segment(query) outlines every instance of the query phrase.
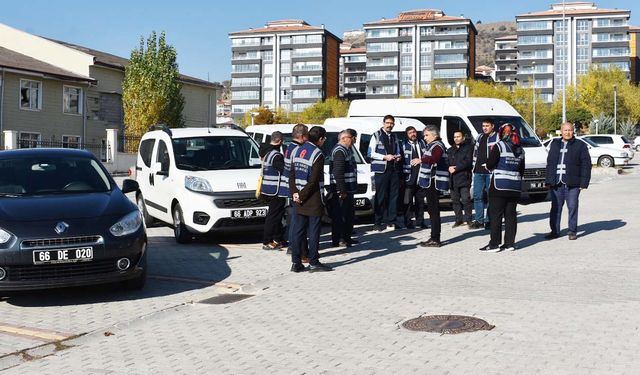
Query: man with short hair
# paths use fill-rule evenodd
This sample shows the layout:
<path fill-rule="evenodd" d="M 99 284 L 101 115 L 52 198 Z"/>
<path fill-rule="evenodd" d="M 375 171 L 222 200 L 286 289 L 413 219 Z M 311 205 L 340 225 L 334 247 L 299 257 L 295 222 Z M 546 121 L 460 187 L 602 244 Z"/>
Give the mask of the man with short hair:
<path fill-rule="evenodd" d="M 559 237 L 562 209 L 566 201 L 568 209 L 568 240 L 577 240 L 579 197 L 581 190 L 588 188 L 590 180 L 592 166 L 587 144 L 574 138 L 574 126 L 569 122 L 561 124 L 561 131 L 562 137 L 551 142 L 548 153 L 545 184 L 551 191 L 551 208 L 549 220 L 551 232 L 546 235 L 547 240 Z"/>
<path fill-rule="evenodd" d="M 283 134 L 278 131 L 274 131 L 271 135 L 270 143 L 262 145 L 259 153 L 262 160 L 262 175 L 261 196 L 268 204 L 268 211 L 265 220 L 263 239 L 263 250 L 278 250 L 282 248 L 284 240 L 283 235 L 282 220 L 285 210 L 286 198 L 279 195 L 281 185 L 281 181 L 285 166 L 284 157 L 281 152 L 281 148 L 283 140 Z"/>
<path fill-rule="evenodd" d="M 470 193 L 472 174 L 471 170 L 472 166 L 473 152 L 473 148 L 466 138 L 463 130 L 456 130 L 453 135 L 454 145 L 447 150 L 450 178 L 450 194 L 455 217 L 454 228 L 461 226 L 465 221 L 469 226 L 472 222 L 472 206 Z"/>
<path fill-rule="evenodd" d="M 338 142 L 331 152 L 331 158 L 329 172 L 330 173 L 329 204 L 332 222 L 332 245 L 335 247 L 341 246 L 350 247 L 358 241 L 351 238 L 353 229 L 354 209 L 354 195 L 357 189 L 357 171 L 355 162 L 352 153 L 352 147 L 355 140 L 350 128 L 342 131 L 338 135 Z"/>
<path fill-rule="evenodd" d="M 487 194 L 490 185 L 491 175 L 486 166 L 490 150 L 498 140 L 497 134 L 494 130 L 495 126 L 494 120 L 490 118 L 485 118 L 482 123 L 482 129 L 483 133 L 476 138 L 476 142 L 474 146 L 473 163 L 473 202 L 475 213 L 475 219 L 469 226 L 470 229 L 479 229 L 483 228 L 488 229 L 489 223 L 489 219 L 485 215 L 485 211 L 488 207 L 483 197 Z"/>
<path fill-rule="evenodd" d="M 391 115 L 386 115 L 383 119 L 383 124 L 381 128 L 372 135 L 368 151 L 368 156 L 371 160 L 371 170 L 374 174 L 374 181 L 376 190 L 374 200 L 374 230 L 381 231 L 385 229 L 395 229 L 395 225 L 397 214 L 397 202 L 399 190 L 401 168 L 398 163 L 401 158 L 400 147 L 400 143 L 392 132 L 395 122 L 395 118 Z"/>
<path fill-rule="evenodd" d="M 307 269 L 302 265 L 301 252 L 303 240 L 308 239 L 309 272 L 324 272 L 333 270 L 329 266 L 322 264 L 319 260 L 319 248 L 321 224 L 321 218 L 324 212 L 323 200 L 324 188 L 324 158 L 321 148 L 326 139 L 326 131 L 323 127 L 315 126 L 309 130 L 309 140 L 295 150 L 289 175 L 289 186 L 295 210 L 292 232 L 292 272 L 300 272 Z"/>
<path fill-rule="evenodd" d="M 281 185 L 279 195 L 284 197 L 290 199 L 291 195 L 289 185 L 289 176 L 291 169 L 293 155 L 299 146 L 303 145 L 308 139 L 308 128 L 306 125 L 299 123 L 294 126 L 292 130 L 292 141 L 285 150 L 284 155 L 284 159 L 285 163 L 284 170 L 281 180 Z M 288 217 L 288 247 L 287 254 L 291 254 L 293 245 L 292 234 L 293 236 L 293 224 L 295 216 L 295 206 L 292 202 L 291 204 Z M 306 238 L 302 242 L 300 251 L 302 260 L 307 261 L 308 246 Z"/>
<path fill-rule="evenodd" d="M 418 177 L 421 165 L 421 158 L 426 152 L 426 144 L 423 140 L 418 138 L 417 130 L 413 126 L 409 126 L 405 129 L 406 139 L 403 143 L 403 171 L 405 179 L 405 186 L 403 204 L 405 205 L 404 222 L 406 228 L 413 229 L 416 227 L 420 227 L 424 229 L 428 228 L 424 222 L 424 202 L 426 190 L 418 185 Z M 415 217 L 415 226 L 411 221 L 412 213 Z"/>

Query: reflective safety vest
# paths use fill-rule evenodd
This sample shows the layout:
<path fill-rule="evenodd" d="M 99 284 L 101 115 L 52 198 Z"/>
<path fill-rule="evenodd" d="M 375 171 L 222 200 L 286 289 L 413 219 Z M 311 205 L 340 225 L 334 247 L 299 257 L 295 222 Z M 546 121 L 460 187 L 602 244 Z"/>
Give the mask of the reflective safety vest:
<path fill-rule="evenodd" d="M 487 147 L 485 151 L 488 158 L 488 156 L 490 151 L 493 145 L 495 145 L 498 141 L 498 136 L 497 132 L 494 132 L 488 136 L 487 141 Z M 479 146 L 481 137 L 485 134 L 481 133 L 476 137 L 476 141 L 474 145 L 473 161 L 472 168 L 475 168 L 476 163 L 479 150 Z"/>
<path fill-rule="evenodd" d="M 375 152 L 386 156 L 387 152 L 384 145 L 382 134 L 383 130 L 381 129 L 372 134 L 376 142 Z M 386 169 L 388 161 L 382 160 L 377 160 L 371 159 L 371 172 L 376 173 L 384 173 Z M 388 135 L 391 145 L 397 145 L 397 140 L 395 135 L 392 133 Z"/>
<path fill-rule="evenodd" d="M 404 142 L 403 149 L 403 172 L 405 176 L 405 181 L 409 182 L 411 176 L 411 172 L 412 168 L 410 163 L 412 159 L 413 147 L 412 142 L 411 144 L 408 140 Z M 418 153 L 418 158 L 425 154 L 427 150 L 427 146 L 425 142 L 421 139 L 417 139 Z"/>
<path fill-rule="evenodd" d="M 310 178 L 312 171 L 312 167 L 314 163 L 322 154 L 321 149 L 309 142 L 305 142 L 304 144 L 298 147 L 293 154 L 292 161 L 295 173 L 295 184 L 298 190 L 302 190 L 307 184 Z M 322 199 L 323 197 L 324 184 L 322 176 L 320 179 L 320 193 Z"/>
<path fill-rule="evenodd" d="M 497 190 L 515 191 L 520 192 L 522 191 L 522 177 L 520 174 L 520 164 L 524 157 L 524 151 L 518 158 L 514 155 L 510 144 L 506 143 L 503 141 L 499 141 L 496 145 L 499 149 L 500 153 L 500 157 L 496 168 L 492 171 L 494 186 Z"/>
<path fill-rule="evenodd" d="M 279 171 L 273 166 L 273 161 L 278 155 L 282 155 L 279 151 L 275 150 L 270 150 L 264 157 L 262 165 L 262 181 L 261 194 L 268 196 L 277 196 L 280 188 L 281 179 L 281 175 Z"/>
<path fill-rule="evenodd" d="M 295 151 L 299 145 L 292 141 L 287 147 L 284 154 L 284 165 L 283 174 L 280 180 L 280 188 L 278 194 L 278 196 L 287 198 L 291 198 L 289 186 L 289 175 L 291 168 L 292 158 Z"/>
<path fill-rule="evenodd" d="M 357 168 L 355 164 L 355 160 L 353 158 L 352 151 L 338 143 L 333 149 L 331 154 L 332 158 L 329 168 L 330 180 L 330 191 L 336 194 L 337 190 L 337 185 L 335 176 L 333 170 L 333 160 L 337 152 L 341 152 L 344 154 L 345 162 L 345 167 L 344 178 L 347 190 L 346 193 L 355 193 L 357 189 Z"/>
<path fill-rule="evenodd" d="M 424 155 L 432 155 L 433 150 L 437 147 L 442 148 L 442 156 L 436 165 L 425 163 L 421 163 L 418 179 L 418 185 L 423 188 L 430 188 L 432 177 L 435 177 L 435 188 L 440 191 L 449 191 L 449 181 L 448 164 L 446 154 L 446 149 L 442 141 L 436 140 L 426 146 L 426 150 Z"/>

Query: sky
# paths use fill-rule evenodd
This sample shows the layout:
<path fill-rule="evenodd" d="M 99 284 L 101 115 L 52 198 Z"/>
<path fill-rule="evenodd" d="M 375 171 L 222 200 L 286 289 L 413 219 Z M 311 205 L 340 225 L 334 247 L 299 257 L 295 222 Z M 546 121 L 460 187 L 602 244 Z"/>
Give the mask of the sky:
<path fill-rule="evenodd" d="M 153 31 L 166 33 L 167 41 L 175 47 L 178 53 L 178 62 L 181 73 L 205 80 L 216 81 L 230 79 L 231 63 L 231 46 L 227 33 L 264 26 L 267 21 L 283 19 L 302 19 L 315 26 L 325 25 L 326 29 L 339 37 L 346 31 L 361 29 L 363 23 L 395 17 L 402 11 L 418 9 L 442 9 L 446 15 L 468 17 L 474 22 L 515 21 L 516 15 L 534 11 L 547 10 L 553 1 L 537 0 L 518 1 L 514 0 L 482 1 L 474 0 L 443 1 L 380 0 L 295 0 L 277 1 L 237 0 L 209 1 L 183 0 L 178 2 L 161 0 L 150 1 L 144 0 L 79 1 L 75 0 L 55 1 L 30 0 L 3 2 L 0 14 L 0 23 L 37 35 L 65 41 L 128 58 L 132 49 L 138 47 L 140 37 L 146 37 Z M 622 0 L 607 0 L 594 3 L 600 8 L 631 10 L 631 25 L 640 25 L 640 1 Z"/>

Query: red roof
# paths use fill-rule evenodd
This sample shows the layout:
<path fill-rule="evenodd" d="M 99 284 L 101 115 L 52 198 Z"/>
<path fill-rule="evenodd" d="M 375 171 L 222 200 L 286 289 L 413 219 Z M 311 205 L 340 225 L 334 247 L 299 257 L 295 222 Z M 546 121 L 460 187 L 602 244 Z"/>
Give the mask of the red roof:
<path fill-rule="evenodd" d="M 423 21 L 439 21 L 437 22 L 465 21 L 472 22 L 468 18 L 460 17 L 446 16 L 442 11 L 433 9 L 424 9 L 422 10 L 417 10 L 402 12 L 397 18 L 389 19 L 383 19 L 383 20 L 365 23 L 365 26 L 372 25 L 401 24 L 409 23 L 414 24 Z"/>

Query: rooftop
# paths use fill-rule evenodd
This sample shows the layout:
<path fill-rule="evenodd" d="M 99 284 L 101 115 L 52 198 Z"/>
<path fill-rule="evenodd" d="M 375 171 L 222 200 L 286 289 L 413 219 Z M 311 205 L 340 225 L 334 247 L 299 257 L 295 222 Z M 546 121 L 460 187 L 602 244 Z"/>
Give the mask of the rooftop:
<path fill-rule="evenodd" d="M 81 82 L 96 82 L 92 78 L 76 74 L 58 67 L 6 48 L 0 47 L 0 67 L 35 73 L 41 73 L 56 78 L 76 81 Z"/>
<path fill-rule="evenodd" d="M 599 9 L 594 3 L 586 2 L 566 2 L 564 5 L 564 15 L 601 14 L 629 14 L 630 10 L 616 9 Z M 530 12 L 516 16 L 517 17 L 534 17 L 555 16 L 563 14 L 563 4 L 561 3 L 551 5 L 549 10 L 534 12 Z"/>
<path fill-rule="evenodd" d="M 439 21 L 437 22 L 466 21 L 471 22 L 471 20 L 463 17 L 446 16 L 443 11 L 435 9 L 424 9 L 420 10 L 414 10 L 402 12 L 399 14 L 397 18 L 387 19 L 384 18 L 378 21 L 376 21 L 365 23 L 365 26 L 371 26 L 391 24 L 414 24 L 423 21 Z"/>

